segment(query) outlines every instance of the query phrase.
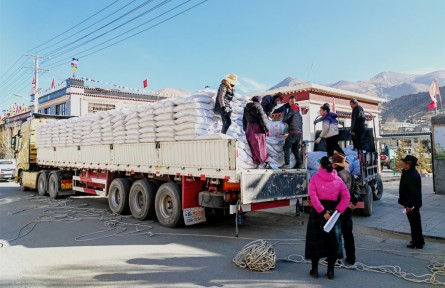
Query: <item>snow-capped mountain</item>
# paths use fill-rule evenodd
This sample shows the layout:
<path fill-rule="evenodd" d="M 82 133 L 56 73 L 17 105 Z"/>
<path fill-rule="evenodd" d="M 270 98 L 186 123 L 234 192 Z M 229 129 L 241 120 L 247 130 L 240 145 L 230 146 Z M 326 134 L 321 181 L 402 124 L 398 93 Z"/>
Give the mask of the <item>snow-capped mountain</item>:
<path fill-rule="evenodd" d="M 434 79 L 436 79 L 439 86 L 445 86 L 445 70 L 440 70 L 422 75 L 408 74 L 392 72 L 382 72 L 367 80 L 352 82 L 343 80 L 333 84 L 322 84 L 331 87 L 379 97 L 386 98 L 389 100 L 397 98 L 404 95 L 414 94 L 427 91 Z M 288 77 L 276 85 L 270 88 L 271 89 L 287 86 L 297 86 L 298 84 L 307 82 L 296 78 Z"/>

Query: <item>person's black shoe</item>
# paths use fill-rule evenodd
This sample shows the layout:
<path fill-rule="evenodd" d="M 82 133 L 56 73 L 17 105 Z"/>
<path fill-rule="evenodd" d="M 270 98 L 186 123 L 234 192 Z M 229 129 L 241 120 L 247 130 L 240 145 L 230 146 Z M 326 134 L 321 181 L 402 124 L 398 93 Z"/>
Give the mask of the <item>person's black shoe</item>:
<path fill-rule="evenodd" d="M 406 246 L 407 248 L 414 249 L 423 249 L 423 245 L 419 246 L 419 245 L 410 244 Z"/>
<path fill-rule="evenodd" d="M 347 257 L 345 258 L 345 262 L 351 265 L 354 265 L 356 261 L 355 262 L 355 258 Z"/>
<path fill-rule="evenodd" d="M 310 274 L 313 278 L 317 279 L 318 277 L 318 271 L 316 270 L 310 270 Z"/>
<path fill-rule="evenodd" d="M 335 276 L 334 271 L 328 271 L 327 274 L 327 278 L 331 280 L 333 280 Z"/>

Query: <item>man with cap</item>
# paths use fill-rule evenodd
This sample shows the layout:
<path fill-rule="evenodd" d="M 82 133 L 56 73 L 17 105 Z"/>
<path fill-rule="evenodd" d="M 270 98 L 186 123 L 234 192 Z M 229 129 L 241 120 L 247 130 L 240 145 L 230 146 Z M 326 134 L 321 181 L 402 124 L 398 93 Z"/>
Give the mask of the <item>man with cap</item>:
<path fill-rule="evenodd" d="M 354 178 L 352 174 L 347 170 L 345 168 L 349 167 L 349 163 L 347 162 L 344 154 L 339 153 L 335 153 L 332 158 L 333 168 L 337 171 L 337 175 L 341 178 L 346 185 L 349 191 L 350 195 L 350 201 L 346 210 L 340 215 L 341 221 L 341 227 L 342 233 L 344 240 L 344 247 L 346 252 L 346 256 L 345 261 L 350 264 L 354 266 L 356 260 L 355 253 L 355 244 L 353 232 L 352 212 L 356 205 L 358 201 L 355 195 L 354 190 L 355 187 L 354 182 Z"/>
<path fill-rule="evenodd" d="M 268 95 L 263 97 L 261 103 L 265 113 L 266 113 L 267 117 L 269 117 L 275 107 L 283 101 L 284 97 L 283 93 L 279 92 L 274 95 L 275 96 Z"/>
<path fill-rule="evenodd" d="M 364 149 L 362 147 L 365 128 L 365 116 L 363 108 L 361 107 L 356 99 L 351 99 L 350 101 L 350 105 L 353 110 L 352 109 L 351 124 L 351 132 L 353 143 L 354 149 L 356 149 L 358 153 L 359 151 Z"/>
<path fill-rule="evenodd" d="M 246 138 L 252 154 L 253 164 L 255 165 L 255 169 L 259 168 L 260 165 L 264 165 L 264 168 L 271 168 L 269 164 L 269 158 L 266 143 L 266 136 L 269 132 L 267 117 L 260 103 L 262 98 L 259 96 L 255 96 L 251 99 L 252 102 L 247 103 L 244 109 L 243 120 L 243 129 L 246 133 Z"/>
<path fill-rule="evenodd" d="M 407 246 L 407 248 L 416 249 L 422 249 L 425 244 L 422 229 L 420 211 L 422 204 L 422 195 L 421 191 L 422 187 L 420 175 L 416 169 L 418 159 L 412 155 L 406 155 L 403 160 L 402 169 L 402 173 L 399 186 L 399 196 L 398 203 L 403 206 L 411 227 L 411 237 L 412 241 Z"/>
<path fill-rule="evenodd" d="M 222 126 L 221 133 L 225 135 L 231 124 L 231 118 L 232 109 L 230 103 L 234 96 L 235 92 L 234 86 L 239 84 L 237 79 L 237 75 L 233 74 L 228 74 L 221 82 L 220 86 L 218 90 L 216 99 L 215 103 L 214 112 L 221 115 L 222 122 Z"/>

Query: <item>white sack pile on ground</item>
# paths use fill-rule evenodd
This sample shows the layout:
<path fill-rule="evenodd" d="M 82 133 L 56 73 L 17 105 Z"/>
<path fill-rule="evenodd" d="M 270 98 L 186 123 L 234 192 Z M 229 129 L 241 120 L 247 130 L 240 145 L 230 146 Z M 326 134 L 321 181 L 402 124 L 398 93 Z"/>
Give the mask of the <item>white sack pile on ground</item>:
<path fill-rule="evenodd" d="M 244 108 L 248 101 L 240 94 L 235 94 L 231 104 L 233 110 L 231 118 L 232 123 L 226 135 L 220 134 L 222 124 L 220 115 L 216 115 L 213 111 L 217 91 L 213 89 L 203 89 L 190 96 L 165 99 L 158 102 L 95 113 L 73 118 L 51 122 L 37 127 L 37 147 L 43 147 L 83 145 L 135 144 L 140 143 L 202 140 L 225 139 L 238 139 L 238 167 L 243 168 L 253 168 L 253 162 L 242 124 Z M 272 167 L 284 165 L 283 145 L 285 139 L 284 135 L 287 131 L 287 125 L 279 121 L 269 121 L 271 136 L 266 138 L 268 150 Z M 294 156 L 291 152 L 291 168 L 296 162 Z"/>

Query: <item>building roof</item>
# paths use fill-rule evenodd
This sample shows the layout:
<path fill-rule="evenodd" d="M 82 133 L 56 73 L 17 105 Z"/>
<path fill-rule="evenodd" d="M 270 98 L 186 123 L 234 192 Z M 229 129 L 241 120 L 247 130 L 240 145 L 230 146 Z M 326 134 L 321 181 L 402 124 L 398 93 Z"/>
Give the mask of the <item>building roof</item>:
<path fill-rule="evenodd" d="M 275 89 L 263 91 L 264 92 L 252 93 L 246 94 L 246 97 L 256 96 L 256 95 L 260 96 L 273 95 L 276 93 L 281 92 L 287 94 L 303 92 L 312 92 L 325 94 L 335 96 L 339 96 L 352 99 L 353 97 L 359 101 L 364 101 L 377 103 L 381 103 L 386 101 L 385 99 L 378 97 L 368 95 L 354 92 L 335 88 L 330 87 L 318 84 L 310 83 L 302 83 L 295 86 L 286 86 Z"/>

